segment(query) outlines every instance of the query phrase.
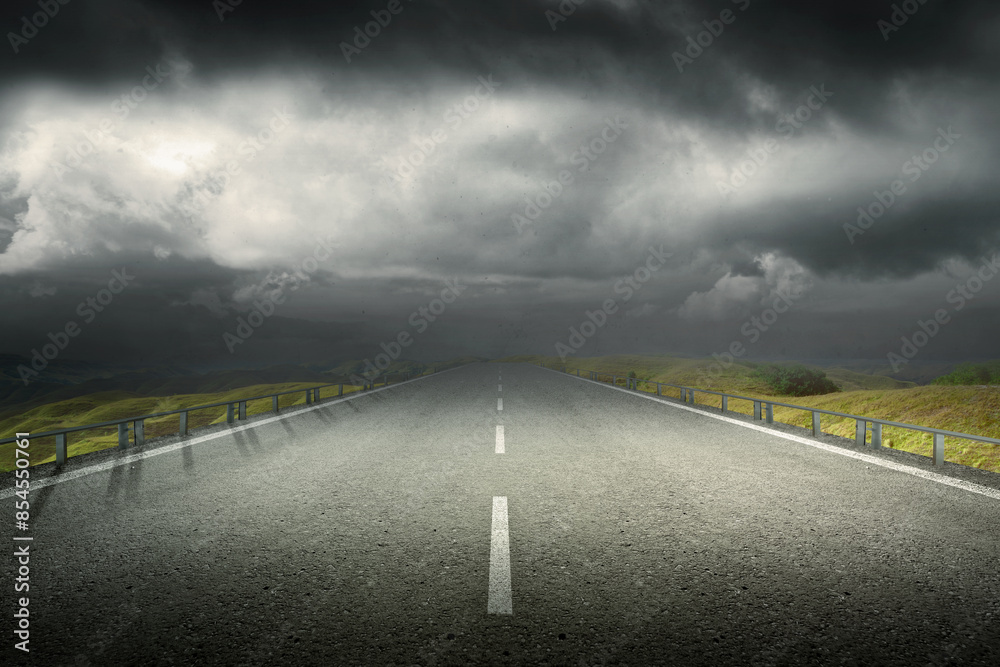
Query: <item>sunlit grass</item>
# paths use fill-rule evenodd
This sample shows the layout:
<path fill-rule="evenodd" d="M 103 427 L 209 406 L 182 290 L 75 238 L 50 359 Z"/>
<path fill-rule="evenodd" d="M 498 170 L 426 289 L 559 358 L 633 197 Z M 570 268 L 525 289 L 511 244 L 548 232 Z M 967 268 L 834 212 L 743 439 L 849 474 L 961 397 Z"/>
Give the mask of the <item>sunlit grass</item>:
<path fill-rule="evenodd" d="M 879 376 L 869 376 L 835 368 L 827 374 L 836 381 L 863 388 L 816 396 L 802 397 L 776 396 L 765 385 L 754 379 L 750 366 L 735 364 L 715 376 L 705 376 L 704 369 L 712 360 L 652 356 L 622 355 L 569 360 L 565 364 L 555 357 L 525 355 L 501 360 L 543 364 L 548 367 L 574 372 L 578 369 L 619 374 L 619 386 L 624 386 L 624 376 L 634 370 L 640 379 L 639 390 L 656 393 L 655 381 L 832 411 L 1000 439 L 1000 387 L 946 386 L 918 386 Z M 947 461 L 1000 473 L 1000 445 L 957 438 L 945 437 L 945 457 Z M 931 434 L 895 427 L 884 427 L 882 437 L 884 446 L 931 457 L 933 443 Z M 821 422 L 823 432 L 851 439 L 855 437 L 855 420 L 824 415 Z M 774 421 L 812 429 L 811 412 L 775 406 Z M 726 408 L 730 411 L 752 416 L 753 402 L 730 398 Z M 697 404 L 721 409 L 721 397 L 695 391 Z M 663 395 L 680 398 L 680 390 L 664 387 Z"/>
<path fill-rule="evenodd" d="M 305 389 L 319 386 L 314 382 L 254 385 L 217 393 L 188 394 L 165 397 L 138 397 L 125 392 L 102 392 L 39 406 L 16 416 L 0 421 L 0 432 L 12 436 L 18 432 L 36 433 L 151 414 L 218 402 L 237 401 L 245 397 L 263 395 L 268 397 L 247 402 L 248 416 L 272 411 L 271 394 L 288 391 L 297 392 L 279 397 L 279 409 L 305 404 Z M 68 433 L 67 454 L 73 456 L 118 446 L 117 426 Z M 179 415 L 170 415 L 145 421 L 144 434 L 146 439 L 178 433 Z M 226 406 L 190 411 L 188 419 L 189 430 L 226 421 Z M 55 460 L 55 436 L 31 440 L 29 452 L 32 466 Z M 0 472 L 14 470 L 14 443 L 0 444 Z M 321 398 L 328 398 L 336 394 L 336 387 L 327 387 L 321 390 Z M 356 386 L 344 384 L 344 395 L 360 390 Z"/>

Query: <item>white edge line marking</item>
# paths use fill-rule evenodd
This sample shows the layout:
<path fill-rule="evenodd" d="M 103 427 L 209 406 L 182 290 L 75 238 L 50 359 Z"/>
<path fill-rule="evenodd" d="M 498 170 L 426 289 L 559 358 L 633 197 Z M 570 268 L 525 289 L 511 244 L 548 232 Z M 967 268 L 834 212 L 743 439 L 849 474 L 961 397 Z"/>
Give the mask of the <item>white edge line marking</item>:
<path fill-rule="evenodd" d="M 505 454 L 505 442 L 504 425 L 497 425 L 496 430 L 496 442 L 495 453 L 500 454 Z"/>
<path fill-rule="evenodd" d="M 503 400 L 502 398 L 498 398 L 498 408 L 497 406 L 498 411 L 502 411 L 503 409 Z"/>
<path fill-rule="evenodd" d="M 373 394 L 409 383 L 437 376 L 464 367 L 460 366 L 455 368 L 401 382 L 387 387 L 377 388 L 366 392 L 362 391 L 354 392 L 337 400 L 330 401 L 267 418 L 253 423 L 234 427 L 215 433 L 206 435 L 157 448 L 150 451 L 130 455 L 117 459 L 41 480 L 31 482 L 31 491 L 70 481 L 78 478 L 170 452 L 250 429 L 297 416 L 342 402 Z M 0 491 L 0 499 L 12 497 L 18 489 L 15 487 Z"/>
<path fill-rule="evenodd" d="M 512 601 L 509 542 L 507 497 L 493 497 L 489 577 L 488 614 L 512 614 Z"/>
<path fill-rule="evenodd" d="M 687 411 L 761 432 L 784 439 L 796 442 L 833 453 L 915 476 L 938 483 L 1000 500 L 1000 491 L 976 483 L 959 480 L 933 472 L 881 459 L 871 455 L 847 450 L 791 434 L 784 433 L 764 427 L 698 409 L 672 403 L 653 396 L 649 396 L 619 387 L 613 387 L 602 382 L 566 374 L 550 369 L 539 367 L 552 372 L 589 383 L 598 385 L 675 408 Z"/>

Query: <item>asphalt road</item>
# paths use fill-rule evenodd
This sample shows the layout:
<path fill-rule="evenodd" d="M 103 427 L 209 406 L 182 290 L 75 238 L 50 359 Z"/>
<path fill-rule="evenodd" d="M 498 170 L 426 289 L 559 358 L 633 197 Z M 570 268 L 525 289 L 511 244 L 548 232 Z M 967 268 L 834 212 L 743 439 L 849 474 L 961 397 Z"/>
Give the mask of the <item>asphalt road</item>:
<path fill-rule="evenodd" d="M 98 665 L 988 665 L 1000 665 L 1000 500 L 945 485 L 528 365 L 476 364 L 236 431 L 226 428 L 213 439 L 41 488 L 32 493 L 30 655 L 14 650 L 12 615 L 6 614 L 9 664 Z M 488 613 L 490 590 L 503 597 L 503 550 L 496 546 L 495 498 L 506 498 L 511 613 Z M 497 454 L 497 425 L 504 426 L 504 454 Z M 14 581 L 14 560 L 7 558 L 6 582 Z M 5 583 L 11 614 L 17 597 Z M 13 498 L 0 501 L 13 517 Z"/>

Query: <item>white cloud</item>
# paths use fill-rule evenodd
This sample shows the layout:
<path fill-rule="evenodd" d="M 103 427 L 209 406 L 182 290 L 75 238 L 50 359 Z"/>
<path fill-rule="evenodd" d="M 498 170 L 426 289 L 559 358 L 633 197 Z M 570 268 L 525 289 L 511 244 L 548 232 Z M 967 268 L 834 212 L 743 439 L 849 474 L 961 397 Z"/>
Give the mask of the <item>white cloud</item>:
<path fill-rule="evenodd" d="M 745 276 L 734 276 L 729 273 L 719 279 L 711 289 L 705 292 L 695 292 L 688 296 L 678 311 L 679 316 L 688 320 L 722 321 L 743 310 L 750 303 L 756 300 L 761 294 L 761 279 Z"/>
<path fill-rule="evenodd" d="M 778 292 L 796 298 L 811 288 L 812 280 L 807 271 L 794 260 L 771 253 L 756 256 L 755 261 L 762 270 L 764 276 L 735 276 L 729 271 L 717 281 L 707 292 L 692 292 L 678 309 L 678 315 L 685 320 L 698 321 L 722 321 L 743 315 L 753 309 L 771 302 Z"/>

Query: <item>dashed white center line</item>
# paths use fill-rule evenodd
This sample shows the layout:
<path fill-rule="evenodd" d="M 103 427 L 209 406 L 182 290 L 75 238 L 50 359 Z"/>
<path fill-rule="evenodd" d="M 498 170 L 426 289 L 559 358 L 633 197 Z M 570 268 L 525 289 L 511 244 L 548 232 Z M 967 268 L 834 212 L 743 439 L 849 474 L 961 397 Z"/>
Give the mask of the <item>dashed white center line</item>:
<path fill-rule="evenodd" d="M 502 398 L 498 398 L 498 408 L 497 406 L 498 411 L 502 411 L 503 409 L 503 400 Z"/>
<path fill-rule="evenodd" d="M 488 614 L 505 614 L 512 615 L 512 600 L 509 543 L 507 497 L 493 497 L 489 581 Z"/>
<path fill-rule="evenodd" d="M 498 391 L 502 392 L 502 384 L 498 384 Z"/>
<path fill-rule="evenodd" d="M 497 425 L 496 430 L 496 442 L 495 453 L 500 454 L 505 454 L 505 446 L 504 425 Z"/>

